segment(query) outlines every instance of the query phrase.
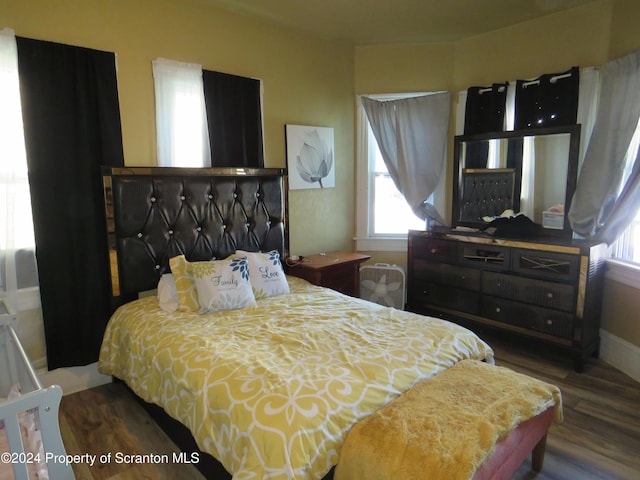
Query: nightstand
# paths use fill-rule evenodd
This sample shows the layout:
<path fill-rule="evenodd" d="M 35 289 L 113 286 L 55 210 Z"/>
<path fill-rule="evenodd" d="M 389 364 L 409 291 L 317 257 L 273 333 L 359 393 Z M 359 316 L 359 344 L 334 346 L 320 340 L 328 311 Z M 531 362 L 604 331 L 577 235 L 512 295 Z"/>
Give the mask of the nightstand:
<path fill-rule="evenodd" d="M 315 285 L 327 287 L 348 295 L 356 297 L 359 296 L 359 272 L 360 264 L 370 259 L 370 256 L 356 253 L 340 251 L 332 251 L 325 254 L 318 254 L 306 256 L 300 261 L 289 265 L 288 274 L 304 279 Z"/>

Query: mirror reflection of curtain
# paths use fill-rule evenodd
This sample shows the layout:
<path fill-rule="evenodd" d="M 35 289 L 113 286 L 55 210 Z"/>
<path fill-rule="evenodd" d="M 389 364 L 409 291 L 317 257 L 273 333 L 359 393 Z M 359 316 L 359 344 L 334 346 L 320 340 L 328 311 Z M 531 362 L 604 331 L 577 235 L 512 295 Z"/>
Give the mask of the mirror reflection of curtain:
<path fill-rule="evenodd" d="M 610 61 L 602 67 L 602 82 L 599 106 L 593 131 L 587 150 L 569 213 L 569 218 L 574 231 L 585 238 L 591 236 L 608 244 L 612 243 L 630 224 L 640 203 L 640 164 L 635 151 L 630 161 L 633 165 L 631 172 L 622 187 L 625 160 L 640 118 L 640 50 L 626 56 Z"/>
<path fill-rule="evenodd" d="M 450 108 L 450 97 L 448 91 L 434 94 L 388 101 L 378 101 L 362 96 L 363 106 L 391 178 L 416 215 L 423 219 L 432 218 L 443 225 L 448 224 L 431 204 L 425 202 L 436 188 L 443 173 L 446 157 L 447 136 Z"/>
<path fill-rule="evenodd" d="M 547 127 L 575 124 L 577 120 L 579 89 L 579 67 L 574 67 L 565 72 L 552 74 L 545 74 L 535 79 L 527 80 L 520 80 L 516 81 L 515 106 L 515 130 L 530 128 Z"/>
<path fill-rule="evenodd" d="M 38 266 L 48 368 L 84 365 L 97 361 L 104 328 L 111 312 L 110 280 L 105 211 L 101 175 L 101 165 L 123 166 L 123 155 L 115 60 L 115 53 L 17 37 L 19 77 Z"/>
<path fill-rule="evenodd" d="M 536 192 L 535 188 L 536 172 L 535 149 L 535 137 L 530 136 L 522 138 L 522 167 L 521 178 L 520 201 L 520 212 L 525 214 L 530 220 L 535 220 L 536 204 Z"/>

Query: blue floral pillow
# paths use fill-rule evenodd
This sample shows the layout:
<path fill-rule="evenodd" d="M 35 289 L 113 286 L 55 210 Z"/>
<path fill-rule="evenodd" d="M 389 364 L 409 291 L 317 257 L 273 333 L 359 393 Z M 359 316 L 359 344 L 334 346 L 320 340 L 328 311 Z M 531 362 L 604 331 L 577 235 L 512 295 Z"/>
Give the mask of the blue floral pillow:
<path fill-rule="evenodd" d="M 290 290 L 280 259 L 279 251 L 275 250 L 266 253 L 256 252 L 249 252 L 237 250 L 235 254 L 236 258 L 245 256 L 248 260 L 250 281 L 252 286 L 254 295 L 256 299 L 266 298 L 277 295 L 289 294 Z"/>
<path fill-rule="evenodd" d="M 224 260 L 197 262 L 190 262 L 190 272 L 193 277 L 197 292 L 200 308 L 199 313 L 211 313 L 221 311 L 238 309 L 257 306 L 249 278 L 249 268 L 247 258 L 231 257 Z"/>

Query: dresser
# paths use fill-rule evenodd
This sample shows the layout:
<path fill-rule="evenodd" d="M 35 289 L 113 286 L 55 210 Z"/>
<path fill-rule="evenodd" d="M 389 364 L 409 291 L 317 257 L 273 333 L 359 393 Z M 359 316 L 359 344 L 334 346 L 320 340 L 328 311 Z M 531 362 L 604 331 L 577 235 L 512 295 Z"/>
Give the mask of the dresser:
<path fill-rule="evenodd" d="M 604 263 L 607 253 L 605 244 L 595 245 L 554 238 L 530 241 L 494 238 L 483 234 L 460 233 L 444 230 L 435 232 L 410 231 L 408 243 L 407 308 L 412 311 L 448 319 L 469 327 L 487 327 L 538 340 L 531 346 L 553 345 L 573 356 L 575 370 L 581 371 L 585 358 L 591 355 L 598 356 L 601 301 L 604 276 Z"/>

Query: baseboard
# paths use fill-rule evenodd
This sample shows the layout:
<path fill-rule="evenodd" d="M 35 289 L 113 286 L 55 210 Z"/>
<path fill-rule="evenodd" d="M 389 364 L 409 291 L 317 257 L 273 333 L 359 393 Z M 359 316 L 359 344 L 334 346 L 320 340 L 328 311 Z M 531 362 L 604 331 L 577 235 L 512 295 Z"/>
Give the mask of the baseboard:
<path fill-rule="evenodd" d="M 64 395 L 69 394 L 108 383 L 112 381 L 112 376 L 103 375 L 98 372 L 98 364 L 96 362 L 85 366 L 77 367 L 61 368 L 50 371 L 38 372 L 41 382 L 45 387 L 51 385 L 58 385 L 62 388 Z"/>
<path fill-rule="evenodd" d="M 601 339 L 600 350 L 600 358 L 610 364 L 635 380 L 640 382 L 640 347 L 637 346 L 606 331 L 601 329 L 600 332 Z"/>

